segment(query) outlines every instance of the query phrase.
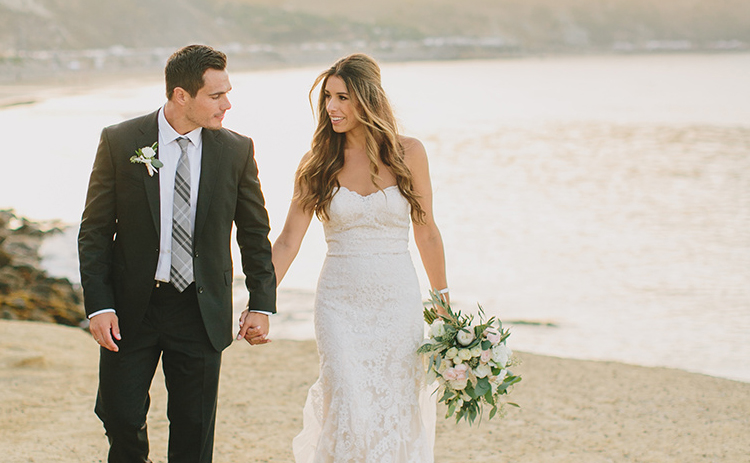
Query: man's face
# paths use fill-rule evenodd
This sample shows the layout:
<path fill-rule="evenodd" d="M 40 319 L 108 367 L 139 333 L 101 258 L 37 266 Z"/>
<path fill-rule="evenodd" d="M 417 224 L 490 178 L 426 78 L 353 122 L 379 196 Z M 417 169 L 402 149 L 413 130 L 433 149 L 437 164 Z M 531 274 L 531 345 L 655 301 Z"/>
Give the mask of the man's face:
<path fill-rule="evenodd" d="M 204 84 L 202 88 L 198 91 L 195 97 L 186 96 L 185 111 L 186 119 L 195 126 L 193 129 L 200 127 L 216 130 L 221 128 L 225 112 L 231 108 L 227 94 L 232 88 L 226 70 L 219 70 L 208 68 L 203 75 Z"/>

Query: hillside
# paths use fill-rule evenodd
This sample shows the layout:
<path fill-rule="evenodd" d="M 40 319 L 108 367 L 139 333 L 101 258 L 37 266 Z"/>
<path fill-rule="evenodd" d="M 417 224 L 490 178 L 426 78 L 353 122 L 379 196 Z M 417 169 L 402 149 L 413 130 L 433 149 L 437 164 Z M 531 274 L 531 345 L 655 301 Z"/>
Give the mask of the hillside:
<path fill-rule="evenodd" d="M 343 2 L 332 0 L 181 0 L 162 2 L 150 0 L 120 0 L 112 3 L 95 0 L 0 0 L 0 81 L 21 80 L 39 74 L 99 70 L 116 71 L 126 69 L 160 67 L 173 49 L 189 43 L 207 43 L 228 51 L 236 67 L 276 66 L 326 62 L 354 49 L 369 52 L 384 60 L 443 59 L 490 57 L 537 53 L 574 53 L 745 50 L 750 47 L 750 3 L 745 0 L 509 0 L 473 0 L 465 3 L 448 0 L 381 0 L 377 2 Z"/>

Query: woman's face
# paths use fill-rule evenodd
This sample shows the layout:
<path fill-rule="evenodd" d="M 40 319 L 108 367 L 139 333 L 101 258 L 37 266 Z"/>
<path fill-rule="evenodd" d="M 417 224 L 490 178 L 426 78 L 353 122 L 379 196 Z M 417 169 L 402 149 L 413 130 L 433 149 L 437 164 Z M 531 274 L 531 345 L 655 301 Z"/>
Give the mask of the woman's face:
<path fill-rule="evenodd" d="M 333 130 L 338 133 L 346 133 L 363 125 L 357 120 L 356 116 L 359 112 L 359 105 L 350 97 L 345 82 L 340 78 L 336 76 L 331 76 L 327 79 L 324 91 L 327 112 L 331 121 Z"/>

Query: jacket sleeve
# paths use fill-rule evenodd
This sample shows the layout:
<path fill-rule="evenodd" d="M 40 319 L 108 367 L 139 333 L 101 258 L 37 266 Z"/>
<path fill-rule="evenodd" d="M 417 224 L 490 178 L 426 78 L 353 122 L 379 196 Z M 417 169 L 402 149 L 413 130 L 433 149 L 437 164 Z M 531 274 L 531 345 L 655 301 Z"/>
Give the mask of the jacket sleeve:
<path fill-rule="evenodd" d="M 248 309 L 257 310 L 272 313 L 276 313 L 276 279 L 271 257 L 271 247 L 268 237 L 270 230 L 269 220 L 258 176 L 257 164 L 254 159 L 252 139 L 250 141 L 246 162 L 240 178 L 238 196 L 234 219 L 237 229 L 237 241 L 241 252 L 242 266 L 246 279 L 246 285 L 249 292 Z"/>
<path fill-rule="evenodd" d="M 84 210 L 82 216 L 78 238 L 78 245 L 81 282 L 84 294 L 84 303 L 87 316 L 97 311 L 107 308 L 116 308 L 114 294 L 112 271 L 113 251 L 113 241 L 117 226 L 116 221 L 115 172 L 109 144 L 107 129 L 102 132 L 90 178 Z"/>

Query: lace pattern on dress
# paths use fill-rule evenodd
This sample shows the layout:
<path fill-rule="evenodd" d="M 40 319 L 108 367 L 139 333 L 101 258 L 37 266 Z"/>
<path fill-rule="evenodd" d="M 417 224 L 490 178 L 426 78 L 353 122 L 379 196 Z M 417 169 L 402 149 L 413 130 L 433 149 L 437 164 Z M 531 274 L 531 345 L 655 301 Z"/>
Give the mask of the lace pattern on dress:
<path fill-rule="evenodd" d="M 390 187 L 366 197 L 341 187 L 332 200 L 328 221 L 324 223 L 328 252 L 318 283 L 315 306 L 315 325 L 320 361 L 320 378 L 310 389 L 303 414 L 303 430 L 293 441 L 296 463 L 433 463 L 435 401 L 423 383 L 422 365 L 416 350 L 424 337 L 419 285 L 408 250 L 409 206 L 396 187 Z"/>

